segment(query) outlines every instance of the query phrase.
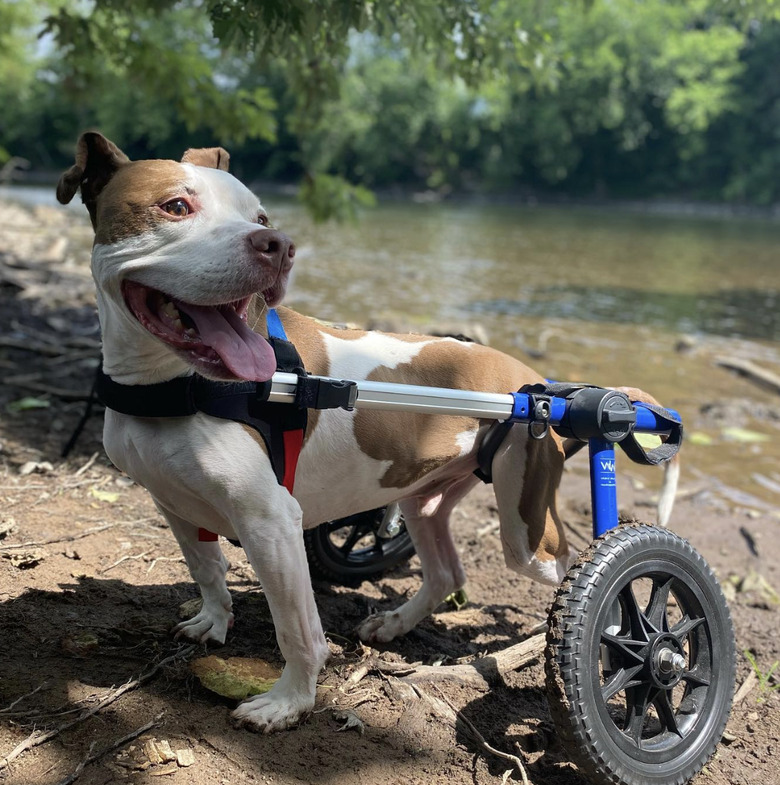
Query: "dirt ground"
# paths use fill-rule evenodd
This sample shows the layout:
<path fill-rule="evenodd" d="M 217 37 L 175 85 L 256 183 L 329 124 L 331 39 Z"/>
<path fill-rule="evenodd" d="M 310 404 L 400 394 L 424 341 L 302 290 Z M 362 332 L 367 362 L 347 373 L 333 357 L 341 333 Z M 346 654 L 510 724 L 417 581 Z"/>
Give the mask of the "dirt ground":
<path fill-rule="evenodd" d="M 372 610 L 392 608 L 420 584 L 417 559 L 377 581 L 349 589 L 316 582 L 314 591 L 334 656 L 321 676 L 316 709 L 300 728 L 268 737 L 233 728 L 228 717 L 236 702 L 204 689 L 188 663 L 211 652 L 223 657 L 250 657 L 281 665 L 267 605 L 242 551 L 225 543 L 237 621 L 224 648 L 193 647 L 173 639 L 170 632 L 182 604 L 198 596 L 175 542 L 145 492 L 110 466 L 100 447 L 101 416 L 91 417 L 72 454 L 63 460 L 59 453 L 80 417 L 98 347 L 89 276 L 54 234 L 79 242 L 89 231 L 60 213 L 35 214 L 5 206 L 0 211 L 0 370 L 6 382 L 0 388 L 0 783 L 11 785 L 56 785 L 77 780 L 85 785 L 159 782 L 232 785 L 257 782 L 383 785 L 448 782 L 454 785 L 501 782 L 505 771 L 520 782 L 520 772 L 510 761 L 486 750 L 467 729 L 467 719 L 493 749 L 519 757 L 532 785 L 585 785 L 557 738 L 547 705 L 541 655 L 487 687 L 449 681 L 423 685 L 425 701 L 402 680 L 401 665 L 465 662 L 499 651 L 530 636 L 544 622 L 553 591 L 505 571 L 490 488 L 481 486 L 454 512 L 454 531 L 468 577 L 468 604 L 460 610 L 444 606 L 409 635 L 376 653 L 359 646 L 353 627 Z M 737 635 L 737 686 L 746 684 L 716 755 L 696 780 L 697 785 L 769 785 L 780 782 L 775 758 L 780 754 L 780 689 L 767 672 L 780 658 L 780 616 L 774 587 L 780 586 L 779 520 L 771 514 L 716 504 L 707 491 L 683 485 L 671 524 L 708 559 L 728 592 Z M 582 547 L 589 541 L 587 464 L 580 455 L 564 476 L 562 513 L 574 542 Z M 643 519 L 652 518 L 652 497 L 660 480 L 659 472 L 629 467 L 619 477 L 620 508 Z M 344 728 L 339 712 L 350 709 L 364 729 Z M 187 766 L 165 760 L 165 744 L 150 746 L 149 741 L 167 742 Z M 758 677 L 744 653 L 748 649 L 758 665 Z M 18 752 L 25 739 L 37 744 Z M 40 232 L 42 214 L 49 232 Z"/>

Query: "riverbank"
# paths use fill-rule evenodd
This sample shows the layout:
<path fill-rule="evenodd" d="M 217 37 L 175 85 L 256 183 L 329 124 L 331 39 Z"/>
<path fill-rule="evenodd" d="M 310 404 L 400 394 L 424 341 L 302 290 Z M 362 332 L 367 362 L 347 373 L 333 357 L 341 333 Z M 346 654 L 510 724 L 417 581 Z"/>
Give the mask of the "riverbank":
<path fill-rule="evenodd" d="M 453 518 L 457 546 L 467 571 L 469 605 L 458 610 L 442 606 L 413 633 L 377 652 L 358 645 L 353 628 L 372 608 L 391 609 L 420 586 L 420 568 L 416 560 L 378 581 L 350 589 L 319 583 L 314 590 L 335 657 L 321 677 L 316 711 L 296 730 L 264 738 L 232 728 L 227 715 L 236 702 L 211 694 L 194 678 L 185 661 L 205 653 L 184 648 L 168 635 L 180 605 L 197 596 L 174 541 L 146 493 L 110 466 L 101 448 L 101 415 L 92 416 L 69 458 L 60 458 L 61 449 L 81 416 L 100 347 L 87 252 L 91 231 L 85 218 L 54 208 L 27 209 L 0 204 L 0 569 L 0 626 L 5 634 L 0 665 L 0 761 L 37 729 L 56 729 L 78 720 L 47 742 L 22 753 L 0 776 L 6 785 L 56 785 L 92 754 L 106 753 L 85 767 L 78 781 L 86 784 L 171 782 L 192 785 L 271 783 L 332 785 L 497 784 L 511 764 L 486 752 L 451 715 L 433 710 L 376 665 L 468 662 L 528 637 L 545 618 L 552 591 L 505 571 L 491 488 L 481 486 L 458 507 Z M 780 658 L 780 613 L 775 589 L 780 585 L 780 540 L 773 512 L 718 495 L 708 479 L 684 478 L 671 527 L 690 540 L 710 562 L 729 595 L 737 635 L 739 684 L 749 688 L 733 711 L 724 742 L 695 785 L 766 785 L 776 780 L 776 757 L 780 749 L 780 695 L 773 680 L 761 681 Z M 586 785 L 560 743 L 549 714 L 541 660 L 537 657 L 490 688 L 447 682 L 436 688 L 473 723 L 491 746 L 521 758 L 532 785 Z M 242 552 L 225 544 L 237 620 L 219 657 L 253 657 L 280 664 L 268 607 Z M 560 510 L 573 543 L 582 548 L 589 540 L 589 500 L 586 462 L 577 457 L 564 476 Z M 658 472 L 628 473 L 621 464 L 619 495 L 622 510 L 644 519 L 651 517 Z M 147 741 L 156 739 L 191 754 L 191 766 L 153 759 Z M 340 731 L 334 708 L 353 712 L 364 729 Z M 131 741 L 112 746 L 151 722 L 158 723 Z M 117 685 L 131 685 L 99 711 L 99 701 L 115 695 Z M 750 650 L 759 675 L 742 652 Z"/>
<path fill-rule="evenodd" d="M 743 204 L 710 202 L 672 198 L 642 199 L 605 199 L 597 196 L 581 197 L 548 193 L 532 193 L 525 191 L 488 194 L 462 191 L 444 194 L 433 190 L 419 190 L 400 188 L 378 189 L 374 193 L 379 204 L 412 203 L 423 205 L 432 204 L 514 207 L 565 207 L 623 214 L 631 214 L 677 218 L 696 218 L 714 220 L 742 220 L 773 223 L 780 222 L 780 204 L 763 207 Z M 54 194 L 59 173 L 44 173 L 32 180 L 0 185 L 0 200 L 11 202 L 17 201 L 27 205 L 56 205 Z M 298 193 L 298 184 L 258 180 L 250 182 L 251 188 L 257 193 L 296 200 Z M 81 208 L 80 201 L 75 199 L 75 208 Z"/>

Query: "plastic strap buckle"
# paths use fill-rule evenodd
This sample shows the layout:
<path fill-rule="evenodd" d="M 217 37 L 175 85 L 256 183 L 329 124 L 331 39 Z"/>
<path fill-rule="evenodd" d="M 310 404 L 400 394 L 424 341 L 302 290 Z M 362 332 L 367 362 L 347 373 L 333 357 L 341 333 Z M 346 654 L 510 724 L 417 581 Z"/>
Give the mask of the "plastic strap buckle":
<path fill-rule="evenodd" d="M 358 389 L 357 385 L 354 381 L 344 380 L 332 380 L 306 376 L 298 376 L 295 404 L 300 408 L 320 409 L 330 409 L 341 408 L 351 412 L 354 408 L 357 399 Z"/>

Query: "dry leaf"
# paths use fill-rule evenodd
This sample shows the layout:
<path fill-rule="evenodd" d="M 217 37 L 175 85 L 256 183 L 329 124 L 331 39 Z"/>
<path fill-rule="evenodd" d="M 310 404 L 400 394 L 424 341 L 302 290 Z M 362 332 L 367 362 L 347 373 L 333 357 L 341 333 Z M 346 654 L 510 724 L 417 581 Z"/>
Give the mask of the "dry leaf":
<path fill-rule="evenodd" d="M 233 657 L 226 660 L 214 655 L 193 661 L 189 667 L 205 688 L 225 697 L 241 700 L 252 695 L 265 693 L 270 689 L 281 675 L 281 671 L 263 660 Z"/>
<path fill-rule="evenodd" d="M 101 490 L 93 486 L 90 490 L 90 494 L 96 499 L 109 503 L 115 503 L 120 498 L 120 494 L 118 493 Z"/>
<path fill-rule="evenodd" d="M 36 548 L 32 549 L 3 553 L 2 557 L 7 559 L 11 562 L 13 566 L 19 569 L 29 569 L 38 565 L 47 555 L 45 551 L 41 549 Z"/>

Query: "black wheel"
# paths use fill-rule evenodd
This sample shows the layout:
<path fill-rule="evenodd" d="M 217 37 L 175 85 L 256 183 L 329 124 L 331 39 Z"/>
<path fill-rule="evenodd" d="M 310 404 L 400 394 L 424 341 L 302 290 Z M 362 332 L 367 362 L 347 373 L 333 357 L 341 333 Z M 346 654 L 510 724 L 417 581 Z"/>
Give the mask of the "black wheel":
<path fill-rule="evenodd" d="M 571 568 L 558 591 L 550 613 L 546 658 L 546 674 L 551 710 L 560 734 L 576 763 L 597 785 L 682 785 L 695 775 L 713 754 L 728 719 L 735 681 L 735 640 L 728 607 L 712 570 L 689 543 L 666 529 L 635 525 L 618 527 L 594 542 Z"/>
<path fill-rule="evenodd" d="M 380 508 L 324 523 L 313 529 L 304 531 L 304 541 L 312 577 L 326 580 L 333 583 L 350 586 L 358 585 L 363 581 L 377 578 L 387 571 L 408 560 L 414 553 L 414 546 L 401 518 L 397 519 L 388 536 L 383 537 L 378 534 L 387 508 Z"/>

